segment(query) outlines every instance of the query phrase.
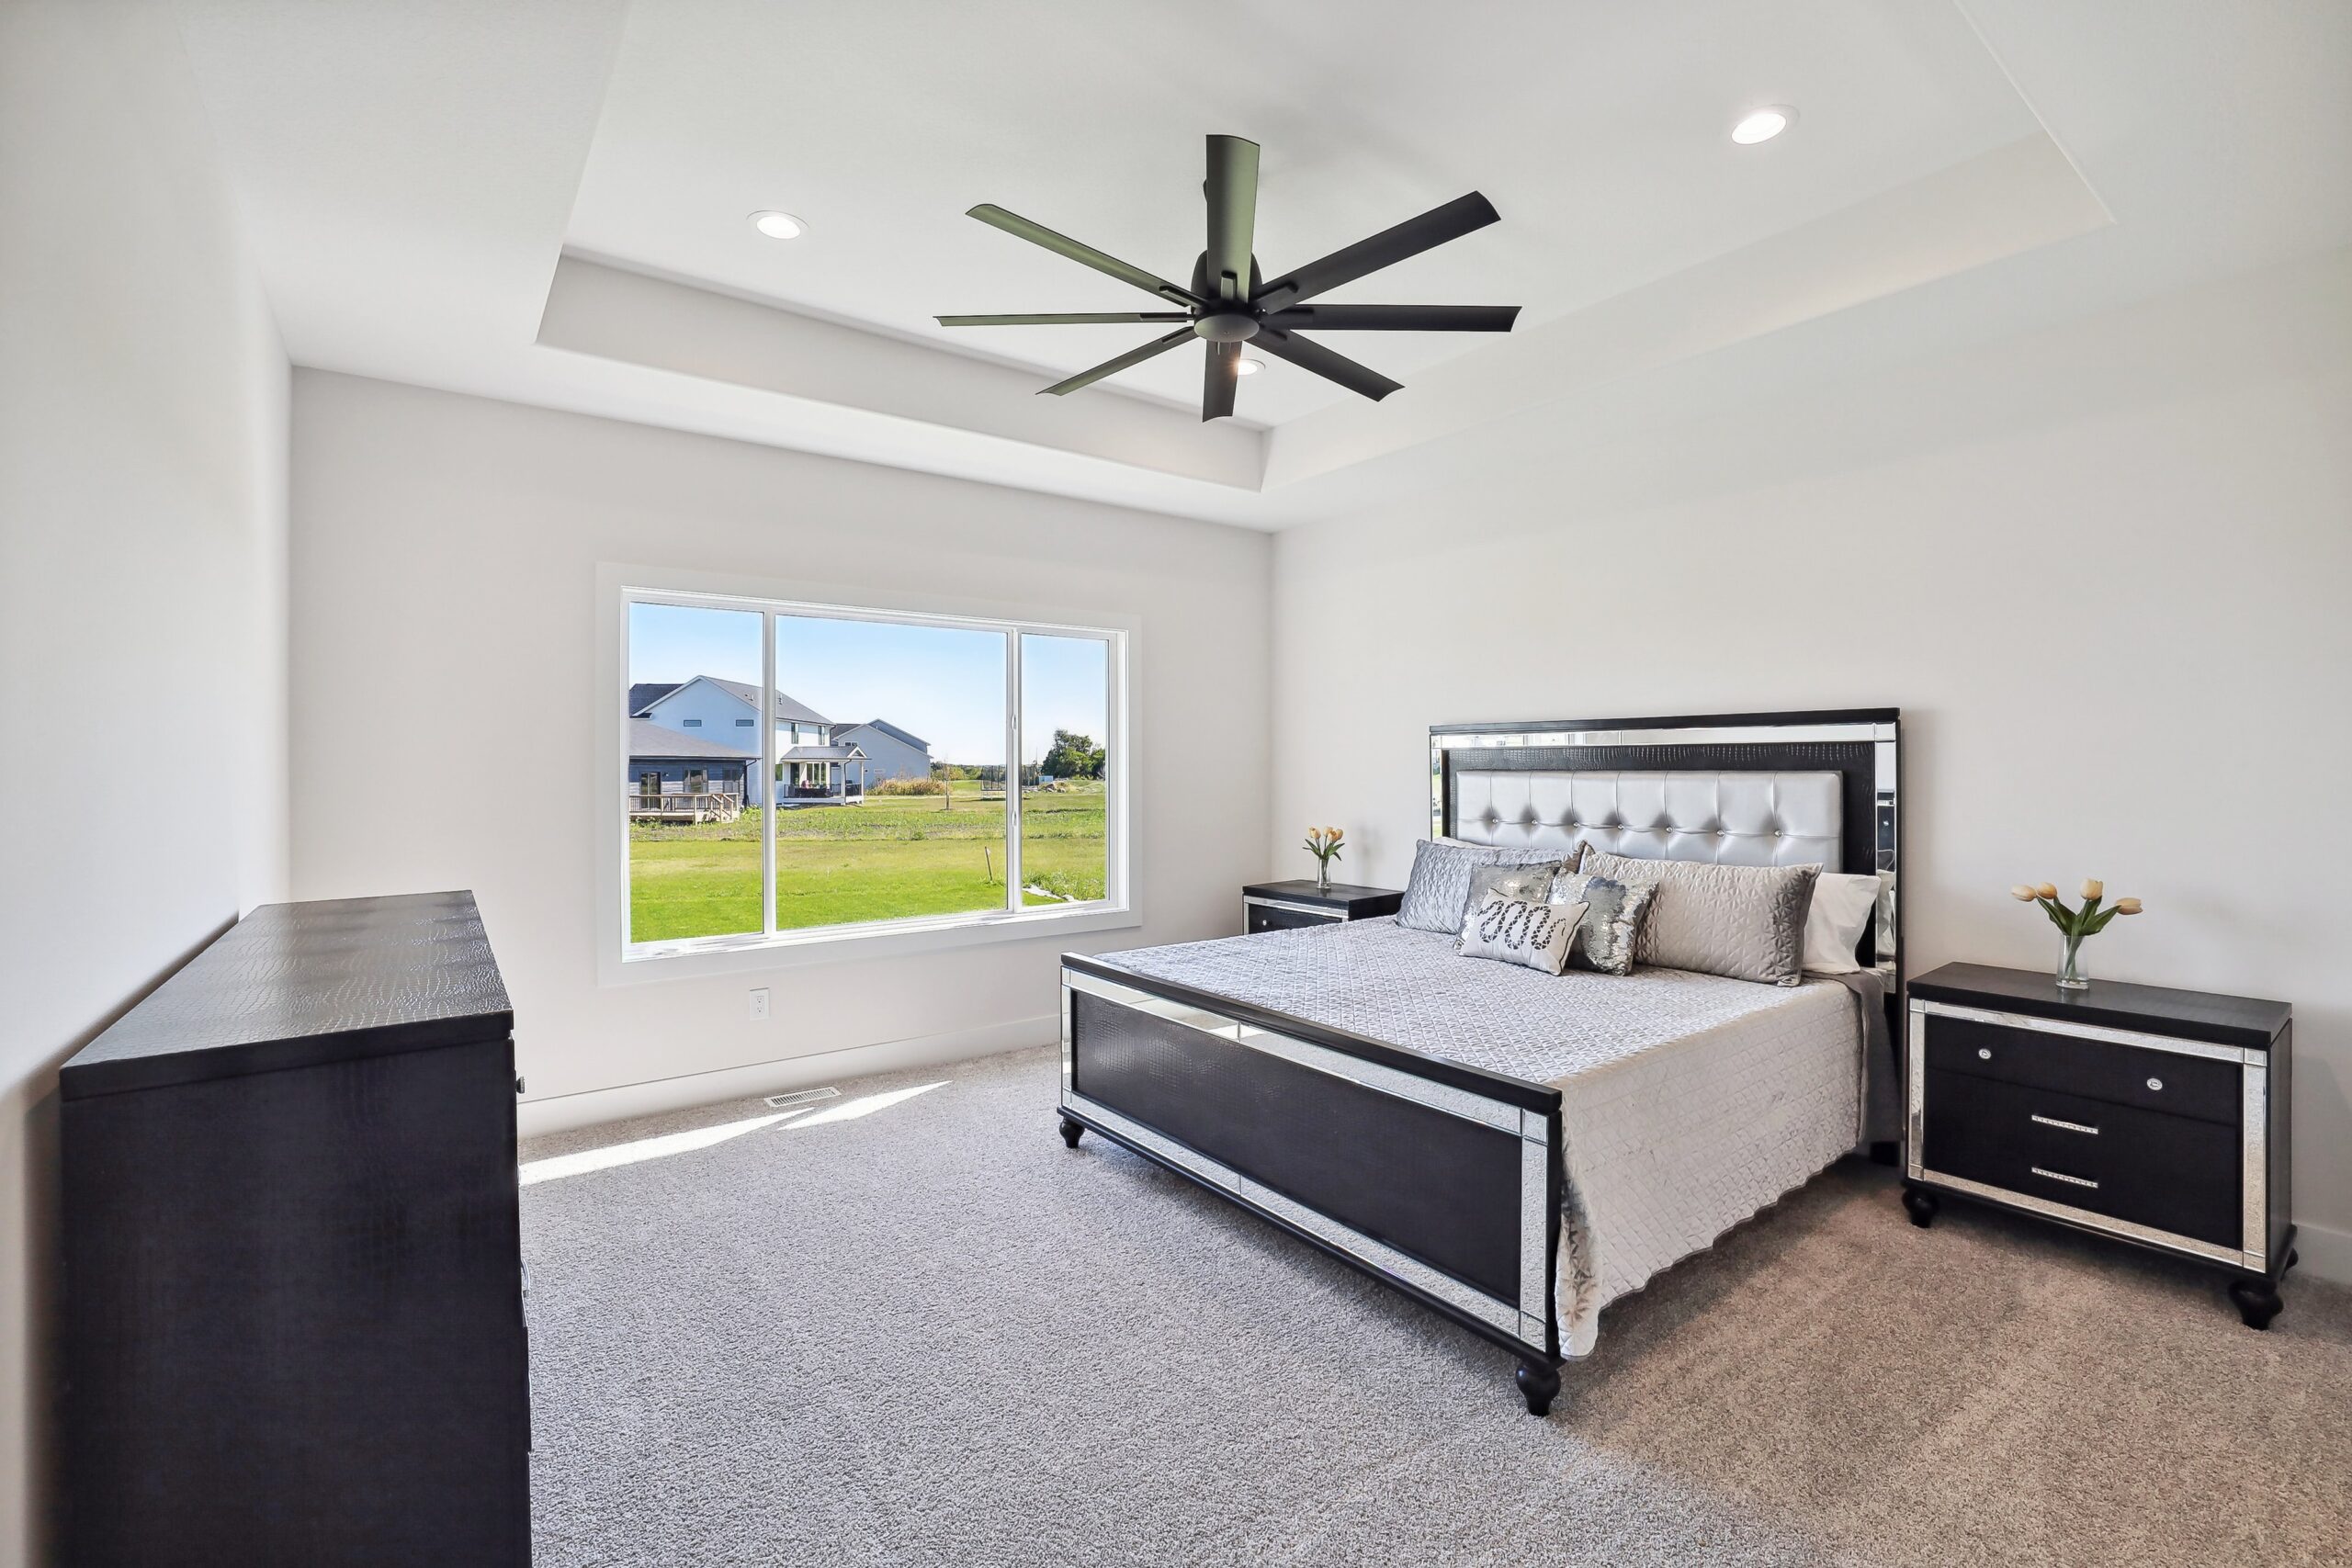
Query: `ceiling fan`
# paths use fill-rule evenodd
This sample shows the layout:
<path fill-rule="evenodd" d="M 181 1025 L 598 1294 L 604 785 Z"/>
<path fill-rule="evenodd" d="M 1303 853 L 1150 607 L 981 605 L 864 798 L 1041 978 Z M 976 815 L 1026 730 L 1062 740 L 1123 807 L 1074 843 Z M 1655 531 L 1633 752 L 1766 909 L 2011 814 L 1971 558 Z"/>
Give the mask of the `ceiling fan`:
<path fill-rule="evenodd" d="M 1519 306 L 1308 305 L 1306 300 L 1498 220 L 1498 213 L 1480 193 L 1471 193 L 1264 283 L 1252 251 L 1260 147 L 1240 137 L 1210 134 L 1207 140 L 1207 247 L 1196 263 L 1189 288 L 1182 288 L 989 203 L 972 208 L 967 215 L 1158 296 L 1174 309 L 1149 311 L 938 316 L 947 327 L 1126 322 L 1184 322 L 1161 337 L 1041 390 L 1065 395 L 1198 338 L 1206 342 L 1203 421 L 1231 415 L 1245 342 L 1376 401 L 1401 384 L 1298 334 L 1309 331 L 1510 331 Z"/>

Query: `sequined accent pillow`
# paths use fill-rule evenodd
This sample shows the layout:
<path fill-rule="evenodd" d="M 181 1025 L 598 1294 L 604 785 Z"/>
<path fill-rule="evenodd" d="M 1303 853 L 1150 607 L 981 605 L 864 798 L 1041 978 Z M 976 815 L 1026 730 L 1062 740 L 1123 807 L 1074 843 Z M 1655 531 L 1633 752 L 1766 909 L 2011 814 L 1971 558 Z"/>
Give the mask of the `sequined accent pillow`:
<path fill-rule="evenodd" d="M 1478 907 L 1464 915 L 1457 950 L 1463 956 L 1505 961 L 1556 976 L 1566 969 L 1578 922 L 1586 911 L 1582 905 L 1550 904 L 1515 898 L 1497 891 L 1487 895 Z"/>
<path fill-rule="evenodd" d="M 1546 902 L 1555 878 L 1561 867 L 1557 861 L 1541 864 L 1522 866 L 1502 863 L 1474 868 L 1470 877 L 1464 912 L 1478 908 L 1489 893 L 1500 893 L 1509 897 L 1538 903 Z"/>
<path fill-rule="evenodd" d="M 1641 929 L 1655 895 L 1650 885 L 1620 881 L 1591 874 L 1568 874 L 1555 878 L 1547 897 L 1555 904 L 1580 903 L 1587 907 L 1570 956 L 1571 965 L 1617 976 L 1631 974 Z"/>

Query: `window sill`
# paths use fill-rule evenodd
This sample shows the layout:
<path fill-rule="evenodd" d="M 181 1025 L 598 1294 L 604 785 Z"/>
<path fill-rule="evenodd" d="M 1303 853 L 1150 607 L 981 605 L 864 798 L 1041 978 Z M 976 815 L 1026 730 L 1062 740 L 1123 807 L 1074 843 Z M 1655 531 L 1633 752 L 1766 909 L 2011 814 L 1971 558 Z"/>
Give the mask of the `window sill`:
<path fill-rule="evenodd" d="M 862 961 L 1006 942 L 1059 940 L 1084 933 L 1141 926 L 1139 910 L 1096 904 L 1066 910 L 1047 908 L 890 922 L 886 926 L 830 927 L 775 934 L 706 938 L 647 944 L 599 961 L 599 985 L 612 986 L 779 969 L 814 963 Z"/>

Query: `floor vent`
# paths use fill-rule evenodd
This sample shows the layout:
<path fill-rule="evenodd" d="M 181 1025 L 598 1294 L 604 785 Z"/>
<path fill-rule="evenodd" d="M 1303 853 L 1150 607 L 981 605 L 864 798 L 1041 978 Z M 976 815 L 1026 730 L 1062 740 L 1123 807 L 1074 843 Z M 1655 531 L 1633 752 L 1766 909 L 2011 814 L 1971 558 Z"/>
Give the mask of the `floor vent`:
<path fill-rule="evenodd" d="M 839 1091 L 831 1088 L 820 1088 L 766 1097 L 763 1102 L 771 1108 L 781 1110 L 802 1108 L 821 1101 L 839 1098 Z"/>

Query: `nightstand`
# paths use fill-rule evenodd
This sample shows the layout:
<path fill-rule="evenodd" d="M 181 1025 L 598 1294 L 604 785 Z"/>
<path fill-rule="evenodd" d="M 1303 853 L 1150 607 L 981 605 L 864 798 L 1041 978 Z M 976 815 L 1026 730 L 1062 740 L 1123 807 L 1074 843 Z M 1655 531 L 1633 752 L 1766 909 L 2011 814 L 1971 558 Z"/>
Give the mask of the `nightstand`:
<path fill-rule="evenodd" d="M 1309 878 L 1245 886 L 1243 891 L 1245 930 L 1249 934 L 1395 914 L 1402 903 L 1402 891 L 1337 883 L 1320 890 Z"/>
<path fill-rule="evenodd" d="M 2248 1326 L 2264 1329 L 2281 1308 L 2277 1283 L 2296 1260 L 2290 1205 L 2290 1009 L 2285 1003 L 2104 981 L 2080 992 L 2059 990 L 2050 975 L 1954 964 L 1912 981 L 1907 988 L 1905 1205 L 1915 1224 L 1927 1227 L 1948 1192 L 2216 1266 L 2232 1277 L 2227 1290 Z"/>

